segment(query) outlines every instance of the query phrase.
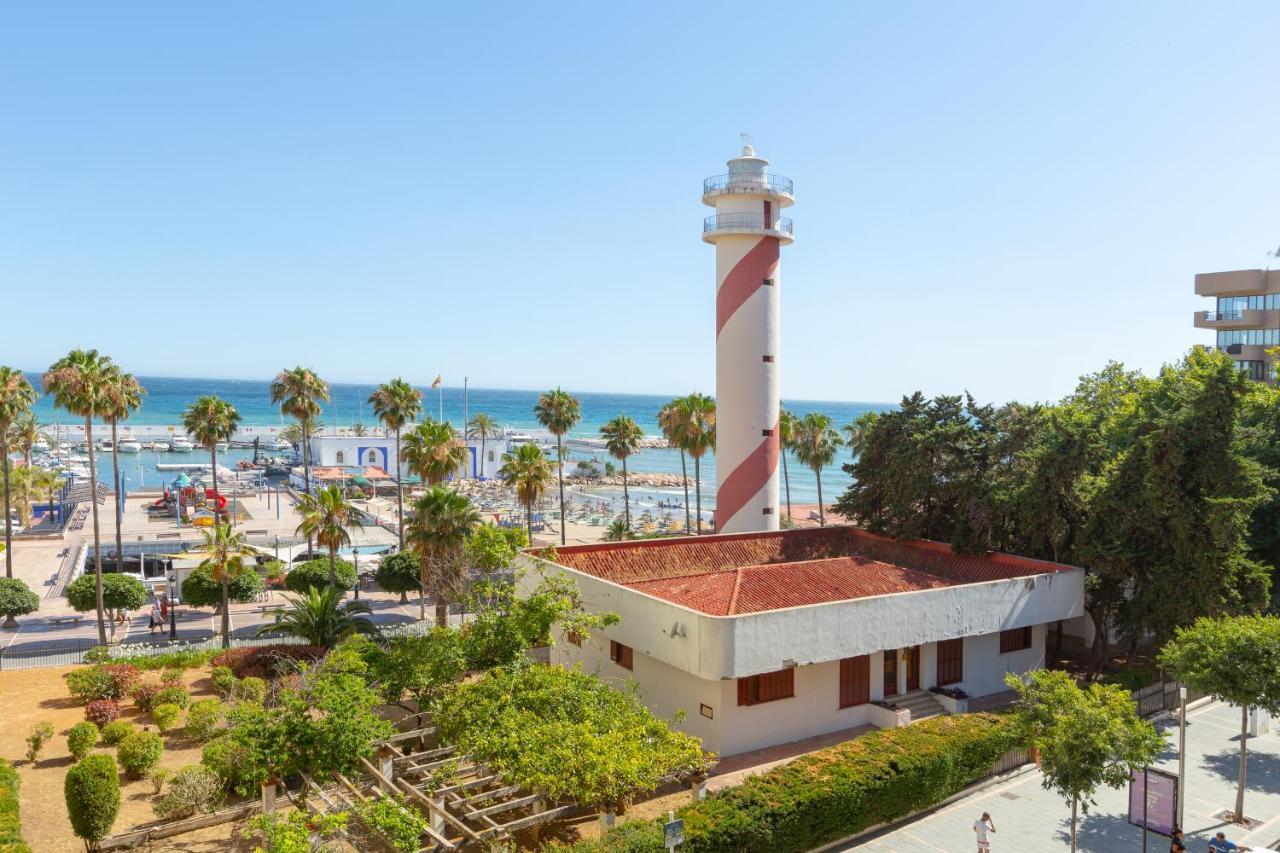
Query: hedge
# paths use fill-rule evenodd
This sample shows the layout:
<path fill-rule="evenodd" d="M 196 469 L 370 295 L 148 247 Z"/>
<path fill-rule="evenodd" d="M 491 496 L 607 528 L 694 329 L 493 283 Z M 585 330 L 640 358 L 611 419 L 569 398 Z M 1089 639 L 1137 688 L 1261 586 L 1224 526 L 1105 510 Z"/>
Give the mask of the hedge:
<path fill-rule="evenodd" d="M 329 585 L 329 576 L 330 566 L 328 558 L 324 557 L 307 561 L 293 566 L 285 577 L 284 586 L 290 592 L 304 594 L 311 588 L 321 589 Z M 335 586 L 345 591 L 353 589 L 356 584 L 356 573 L 353 564 L 339 558 L 334 565 Z"/>
<path fill-rule="evenodd" d="M 30 849 L 22 840 L 19 813 L 18 788 L 19 782 L 17 773 L 9 762 L 0 758 L 0 853 L 30 853 Z"/>
<path fill-rule="evenodd" d="M 70 768 L 64 780 L 64 793 L 68 815 L 75 834 L 88 842 L 95 843 L 109 834 L 119 812 L 120 800 L 120 783 L 115 761 L 109 755 L 95 754 L 87 757 Z"/>
<path fill-rule="evenodd" d="M 681 809 L 677 815 L 685 820 L 686 853 L 721 853 L 763 850 L 800 853 L 929 807 L 985 777 L 1002 755 L 1019 745 L 1011 719 L 996 714 L 963 714 L 929 719 L 903 728 L 880 730 L 833 747 L 812 753 Z M 663 851 L 660 823 L 645 823 L 650 833 L 630 826 L 596 842 L 582 842 L 570 848 L 575 851 Z"/>

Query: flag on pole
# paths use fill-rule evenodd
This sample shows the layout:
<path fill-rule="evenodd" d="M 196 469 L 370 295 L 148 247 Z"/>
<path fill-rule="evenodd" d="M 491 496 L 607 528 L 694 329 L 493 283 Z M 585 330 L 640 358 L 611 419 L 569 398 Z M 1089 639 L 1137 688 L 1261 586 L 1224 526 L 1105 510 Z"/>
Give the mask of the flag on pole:
<path fill-rule="evenodd" d="M 437 374 L 437 376 L 432 383 L 430 387 L 433 389 L 436 389 L 440 387 L 442 383 L 442 374 Z"/>

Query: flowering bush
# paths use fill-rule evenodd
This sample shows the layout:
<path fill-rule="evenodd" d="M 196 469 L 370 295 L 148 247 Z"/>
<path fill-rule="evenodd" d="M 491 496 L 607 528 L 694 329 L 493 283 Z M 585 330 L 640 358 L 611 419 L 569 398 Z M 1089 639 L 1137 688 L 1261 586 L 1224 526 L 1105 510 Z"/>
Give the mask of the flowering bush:
<path fill-rule="evenodd" d="M 101 727 L 118 720 L 120 713 L 120 706 L 114 699 L 101 699 L 90 702 L 85 709 L 85 719 Z"/>
<path fill-rule="evenodd" d="M 130 691 L 138 681 L 140 674 L 138 667 L 128 663 L 107 664 L 103 668 L 107 673 L 112 683 L 112 696 L 102 698 L 111 698 L 119 700 L 129 695 Z"/>

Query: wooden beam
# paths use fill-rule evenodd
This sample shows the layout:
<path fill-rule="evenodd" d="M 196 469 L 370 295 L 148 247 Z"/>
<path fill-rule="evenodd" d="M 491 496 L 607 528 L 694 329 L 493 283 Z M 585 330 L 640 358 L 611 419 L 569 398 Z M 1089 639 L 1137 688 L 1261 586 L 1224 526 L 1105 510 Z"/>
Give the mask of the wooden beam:
<path fill-rule="evenodd" d="M 535 794 L 513 800 L 505 801 L 488 807 L 476 808 L 466 805 L 466 817 L 486 816 L 516 809 L 529 805 L 543 798 L 542 795 Z M 464 805 L 466 801 L 461 801 Z"/>
<path fill-rule="evenodd" d="M 398 780 L 399 787 L 417 802 L 424 805 L 428 810 L 428 814 L 437 813 L 448 823 L 461 832 L 464 838 L 476 841 L 483 841 L 482 837 L 464 823 L 449 813 L 447 809 L 442 808 L 403 779 Z"/>
<path fill-rule="evenodd" d="M 518 785 L 511 785 L 505 787 L 472 795 L 464 799 L 460 799 L 460 802 L 469 806 L 474 806 L 475 803 L 490 799 L 507 797 L 520 791 L 521 787 Z"/>
<path fill-rule="evenodd" d="M 257 813 L 261 808 L 260 798 L 250 802 L 211 814 L 198 816 L 116 835 L 105 838 L 99 843 L 99 850 L 110 850 L 130 848 L 149 841 L 166 838 L 204 828 L 234 821 Z"/>
<path fill-rule="evenodd" d="M 576 810 L 580 807 L 576 803 L 539 813 L 501 825 L 505 832 L 512 833 L 561 817 Z"/>
<path fill-rule="evenodd" d="M 435 792 L 437 796 L 442 796 L 482 786 L 500 780 L 501 776 L 497 774 L 485 776 L 470 781 L 459 783 L 452 786 L 442 787 Z"/>
<path fill-rule="evenodd" d="M 433 726 L 429 726 L 396 734 L 379 743 L 392 744 L 427 736 L 435 734 L 438 728 Z"/>

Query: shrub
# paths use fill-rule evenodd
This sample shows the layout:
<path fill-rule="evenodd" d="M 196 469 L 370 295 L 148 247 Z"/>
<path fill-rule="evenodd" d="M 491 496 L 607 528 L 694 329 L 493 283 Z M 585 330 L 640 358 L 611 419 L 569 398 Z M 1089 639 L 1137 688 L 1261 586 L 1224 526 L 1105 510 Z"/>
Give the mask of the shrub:
<path fill-rule="evenodd" d="M 242 837 L 251 838 L 260 833 L 264 844 L 256 849 L 262 853 L 307 853 L 319 849 L 325 849 L 321 842 L 344 827 L 349 819 L 346 811 L 320 815 L 312 815 L 300 810 L 293 810 L 286 814 L 276 813 L 259 815 L 251 820 Z"/>
<path fill-rule="evenodd" d="M 604 836 L 598 839 L 585 839 L 576 843 L 565 845 L 554 843 L 548 848 L 543 848 L 548 853 L 653 853 L 665 850 L 663 832 L 659 823 L 645 820 L 630 820 L 618 824 Z"/>
<path fill-rule="evenodd" d="M 325 649 L 315 646 L 291 644 L 275 645 L 232 649 L 221 652 L 210 661 L 216 666 L 228 666 L 237 678 L 256 677 L 271 679 L 296 671 L 298 661 L 313 662 L 324 656 Z"/>
<path fill-rule="evenodd" d="M 27 749 L 26 756 L 29 761 L 33 763 L 37 762 L 40 754 L 46 743 L 54 736 L 54 730 L 52 725 L 46 721 L 42 721 L 35 724 L 26 738 Z"/>
<path fill-rule="evenodd" d="M 237 683 L 235 687 L 235 697 L 241 701 L 261 703 L 265 701 L 267 690 L 267 682 L 259 677 L 248 676 Z"/>
<path fill-rule="evenodd" d="M 173 771 L 163 767 L 154 767 L 147 773 L 146 778 L 153 783 L 153 795 L 159 795 L 164 786 L 173 776 Z"/>
<path fill-rule="evenodd" d="M 69 692 L 78 701 L 86 703 L 96 700 L 117 698 L 114 694 L 115 681 L 105 667 L 101 665 L 75 669 L 65 675 Z"/>
<path fill-rule="evenodd" d="M 182 709 L 188 708 L 190 701 L 190 695 L 184 688 L 178 687 L 167 687 L 160 690 L 155 696 L 153 701 L 153 705 L 167 704 L 173 704 Z"/>
<path fill-rule="evenodd" d="M 31 853 L 30 848 L 22 841 L 20 824 L 18 795 L 19 781 L 18 774 L 7 761 L 0 759 L 0 851 L 7 853 Z"/>
<path fill-rule="evenodd" d="M 159 734 L 143 730 L 132 733 L 119 743 L 117 754 L 117 760 L 126 773 L 135 779 L 143 776 L 160 761 L 163 753 L 163 741 Z"/>
<path fill-rule="evenodd" d="M 118 700 L 124 699 L 138 682 L 140 671 L 136 666 L 128 663 L 115 663 L 102 666 L 111 680 L 112 690 L 112 695 L 103 698 L 112 698 Z"/>
<path fill-rule="evenodd" d="M 184 687 L 183 669 L 176 667 L 166 667 L 161 674 L 160 678 L 160 682 L 163 687 Z"/>
<path fill-rule="evenodd" d="M 144 712 L 150 712 L 153 707 L 156 703 L 156 697 L 162 689 L 162 686 L 154 682 L 142 682 L 135 686 L 132 693 L 132 698 L 135 705 L 138 709 Z"/>
<path fill-rule="evenodd" d="M 1150 669 L 1133 669 L 1107 675 L 1100 679 L 1100 683 L 1120 686 L 1131 692 L 1140 690 L 1154 683 L 1156 674 Z"/>
<path fill-rule="evenodd" d="M 164 703 L 155 705 L 150 714 L 159 732 L 164 733 L 174 728 L 183 710 L 177 704 L 169 703 Z"/>
<path fill-rule="evenodd" d="M 224 799 L 222 785 L 217 775 L 204 766 L 193 763 L 182 768 L 169 780 L 167 793 L 154 805 L 155 814 L 160 818 L 166 820 L 190 817 L 198 813 L 213 813 Z"/>
<path fill-rule="evenodd" d="M 222 698 L 227 699 L 232 697 L 237 681 L 236 676 L 229 666 L 222 665 L 213 667 L 211 671 L 211 682 L 214 689 Z"/>
<path fill-rule="evenodd" d="M 67 810 L 75 835 L 94 845 L 109 833 L 118 813 L 120 804 L 120 788 L 118 772 L 114 761 L 106 754 L 89 755 L 70 769 L 65 777 L 64 790 Z"/>
<path fill-rule="evenodd" d="M 101 732 L 103 744 L 109 746 L 115 746 L 135 731 L 135 726 L 130 722 L 122 720 L 117 720 L 104 725 Z"/>
<path fill-rule="evenodd" d="M 39 598 L 22 580 L 15 578 L 0 578 L 0 616 L 6 617 L 6 623 L 17 616 L 37 612 L 39 605 Z"/>
<path fill-rule="evenodd" d="M 285 577 L 285 588 L 291 592 L 304 594 L 312 588 L 321 589 L 329 585 L 329 561 L 327 557 L 307 561 L 292 567 Z M 337 560 L 335 566 L 335 586 L 345 591 L 354 588 L 356 579 L 354 565 L 343 560 Z"/>
<path fill-rule="evenodd" d="M 223 734 L 205 744 L 202 753 L 201 764 L 216 775 L 223 787 L 246 797 L 252 796 L 257 792 L 258 784 L 254 776 L 255 770 L 249 748 L 236 742 L 227 734 Z"/>
<path fill-rule="evenodd" d="M 226 708 L 220 700 L 211 698 L 196 701 L 189 707 L 186 723 L 186 732 L 193 738 L 202 742 L 206 742 L 218 736 L 225 728 Z"/>
<path fill-rule="evenodd" d="M 86 721 L 74 725 L 69 731 L 67 737 L 68 749 L 75 760 L 79 761 L 85 757 L 99 741 L 100 733 L 98 728 L 94 723 Z"/>
<path fill-rule="evenodd" d="M 182 602 L 192 607 L 211 607 L 220 605 L 222 592 L 221 581 L 215 577 L 211 568 L 196 568 L 181 584 Z M 230 601 L 240 603 L 252 602 L 264 590 L 264 582 L 253 566 L 245 566 L 231 576 L 228 590 Z"/>
<path fill-rule="evenodd" d="M 101 727 L 118 719 L 120 715 L 120 706 L 114 699 L 101 699 L 90 702 L 85 708 L 85 719 Z"/>
<path fill-rule="evenodd" d="M 96 646 L 85 652 L 83 659 L 85 663 L 101 663 L 112 662 L 133 664 L 140 670 L 151 671 L 170 668 L 183 670 L 203 665 L 219 653 L 219 650 L 198 649 L 188 649 L 165 652 L 159 654 L 113 655 L 110 647 Z"/>
<path fill-rule="evenodd" d="M 403 796 L 398 795 L 394 798 L 382 798 L 365 802 L 357 806 L 358 813 L 362 821 L 385 837 L 391 844 L 393 848 L 404 853 L 415 853 L 421 846 L 421 838 L 429 824 L 418 811 L 405 807 Z"/>

